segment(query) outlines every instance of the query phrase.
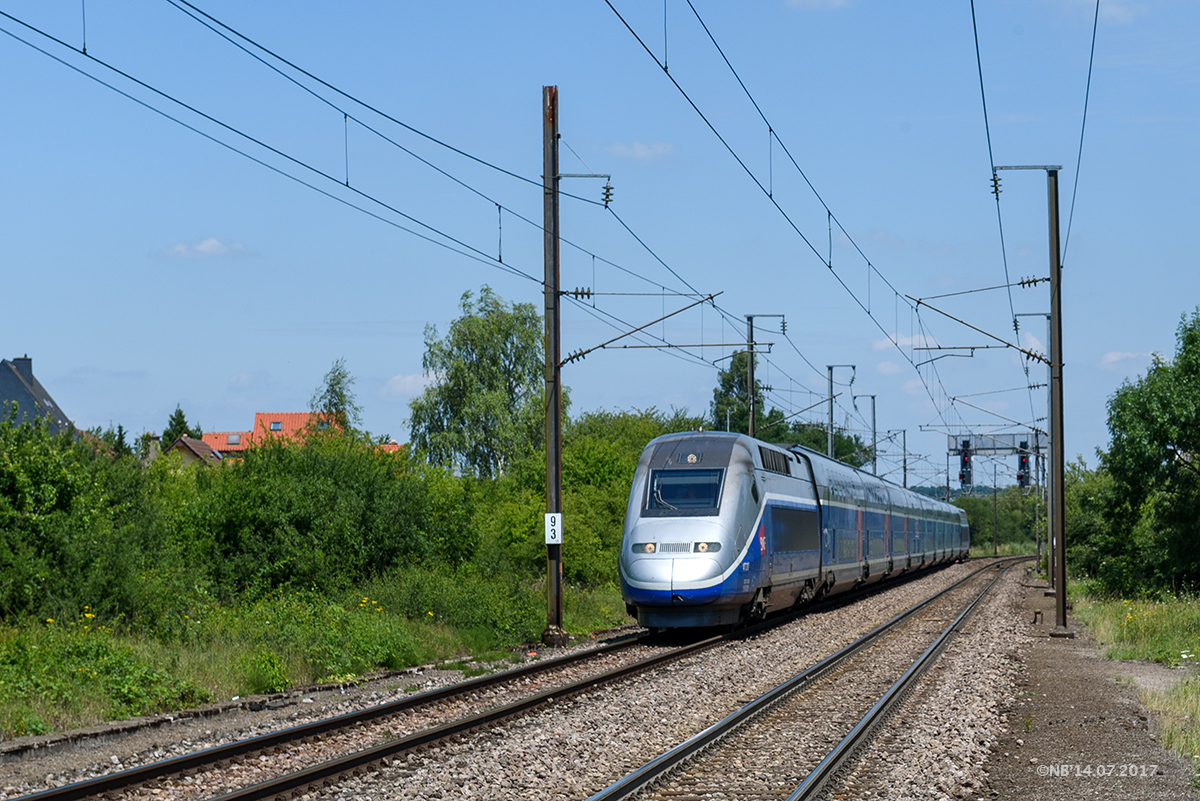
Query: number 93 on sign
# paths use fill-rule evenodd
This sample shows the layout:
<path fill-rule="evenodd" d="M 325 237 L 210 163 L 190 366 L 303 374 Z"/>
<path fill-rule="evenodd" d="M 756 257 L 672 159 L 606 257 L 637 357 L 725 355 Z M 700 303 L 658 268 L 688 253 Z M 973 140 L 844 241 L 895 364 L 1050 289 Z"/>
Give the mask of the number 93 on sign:
<path fill-rule="evenodd" d="M 558 545 L 562 543 L 562 513 L 545 513 L 545 543 L 548 545 Z"/>

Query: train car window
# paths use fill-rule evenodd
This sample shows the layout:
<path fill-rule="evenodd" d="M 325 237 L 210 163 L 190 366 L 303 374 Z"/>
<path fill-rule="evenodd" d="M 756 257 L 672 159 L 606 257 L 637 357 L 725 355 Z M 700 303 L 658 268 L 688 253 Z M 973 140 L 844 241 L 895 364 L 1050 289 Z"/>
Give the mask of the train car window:
<path fill-rule="evenodd" d="M 799 509 L 787 507 L 771 507 L 773 541 L 777 551 L 799 551 L 816 550 L 819 546 L 819 529 L 817 509 Z"/>
<path fill-rule="evenodd" d="M 759 451 L 764 470 L 789 475 L 789 458 L 784 454 L 778 451 L 760 446 Z"/>
<path fill-rule="evenodd" d="M 682 470 L 660 469 L 651 472 L 645 510 L 660 515 L 713 514 L 718 510 L 724 469 L 688 469 Z"/>

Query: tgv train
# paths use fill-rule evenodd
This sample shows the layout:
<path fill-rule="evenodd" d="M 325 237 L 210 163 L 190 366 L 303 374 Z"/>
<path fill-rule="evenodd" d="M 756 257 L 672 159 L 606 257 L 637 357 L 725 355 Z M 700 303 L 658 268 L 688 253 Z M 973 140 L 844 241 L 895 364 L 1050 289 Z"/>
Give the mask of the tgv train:
<path fill-rule="evenodd" d="M 909 571 L 967 557 L 970 541 L 965 511 L 934 500 L 800 446 L 777 446 L 744 435 L 720 432 L 691 432 L 665 435 L 649 442 L 640 459 L 629 498 L 619 560 L 620 585 L 629 611 L 644 627 L 659 628 L 729 625 L 828 594 Z"/>

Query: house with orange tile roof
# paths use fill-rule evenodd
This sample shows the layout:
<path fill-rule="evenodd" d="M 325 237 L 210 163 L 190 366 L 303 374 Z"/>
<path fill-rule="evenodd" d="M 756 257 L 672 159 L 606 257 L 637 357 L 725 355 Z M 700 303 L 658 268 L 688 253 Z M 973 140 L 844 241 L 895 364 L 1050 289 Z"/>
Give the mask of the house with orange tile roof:
<path fill-rule="evenodd" d="M 202 435 L 203 443 L 224 455 L 237 455 L 256 444 L 264 442 L 269 438 L 275 437 L 288 441 L 300 439 L 303 433 L 310 423 L 315 421 L 317 414 L 312 412 L 256 412 L 253 427 L 249 431 L 219 432 L 207 432 Z"/>
<path fill-rule="evenodd" d="M 311 426 L 322 428 L 328 424 L 319 419 L 319 414 L 314 412 L 256 412 L 252 429 L 248 431 L 234 432 L 209 432 L 202 435 L 203 442 L 223 456 L 237 456 L 249 448 L 264 443 L 270 438 L 278 438 L 284 441 L 294 441 L 302 439 L 305 431 Z M 378 447 L 385 452 L 396 452 L 404 447 L 394 440 Z"/>

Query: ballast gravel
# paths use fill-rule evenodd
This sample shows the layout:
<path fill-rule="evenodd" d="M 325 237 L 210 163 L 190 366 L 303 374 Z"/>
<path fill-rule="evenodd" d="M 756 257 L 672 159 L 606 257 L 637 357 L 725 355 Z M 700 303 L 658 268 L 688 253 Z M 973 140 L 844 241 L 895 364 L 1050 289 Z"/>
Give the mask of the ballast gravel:
<path fill-rule="evenodd" d="M 908 607 L 970 573 L 980 564 L 954 565 L 841 608 L 811 614 L 750 639 L 724 645 L 562 703 L 510 723 L 428 751 L 423 754 L 308 797 L 325 799 L 530 798 L 546 801 L 587 798 L 638 767 Z"/>
<path fill-rule="evenodd" d="M 979 567 L 976 562 L 939 569 L 842 608 L 813 613 L 748 640 L 723 645 L 664 667 L 558 703 L 520 719 L 441 745 L 306 797 L 348 799 L 491 798 L 584 799 L 896 614 Z M 321 704 L 296 702 L 289 713 L 242 727 L 219 726 L 207 719 L 151 731 L 132 749 L 134 738 L 87 744 L 86 750 L 23 758 L 0 767 L 0 801 L 48 787 L 245 737 L 386 700 L 405 693 L 401 687 L 375 688 L 363 693 L 320 698 Z M 952 770 L 977 770 L 978 752 L 994 739 L 997 703 L 960 700 L 957 716 L 972 723 L 914 728 L 914 749 L 944 756 Z M 1001 689 L 1007 679 L 1005 627 L 1016 625 L 994 602 L 977 611 L 969 632 L 994 637 L 973 648 L 962 648 L 962 661 L 936 673 L 963 676 L 966 689 L 978 688 L 978 675 L 994 676 Z M 932 797 L 945 797 L 969 786 L 970 775 L 949 775 Z M 153 798 L 194 796 L 195 791 L 165 783 Z M 451 675 L 413 676 L 413 682 L 448 683 Z M 308 745 L 298 745 L 288 759 L 303 763 Z M 934 785 L 927 775 L 921 787 Z M 254 775 L 253 764 L 243 769 Z"/>

